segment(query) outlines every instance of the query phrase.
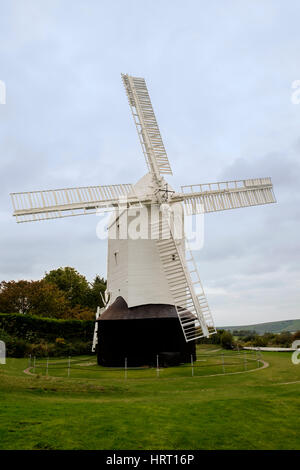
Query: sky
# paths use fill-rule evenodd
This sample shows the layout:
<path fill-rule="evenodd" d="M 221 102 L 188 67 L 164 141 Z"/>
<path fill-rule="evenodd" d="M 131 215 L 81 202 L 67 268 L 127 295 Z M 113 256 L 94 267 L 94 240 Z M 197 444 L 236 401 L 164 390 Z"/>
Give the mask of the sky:
<path fill-rule="evenodd" d="M 194 255 L 216 325 L 240 325 L 261 322 L 300 318 L 300 190 L 300 106 L 292 86 L 300 77 L 300 3 L 296 0 L 246 0 L 242 1 L 162 0 L 63 0 L 2 0 L 0 20 L 0 79 L 6 85 L 6 103 L 0 105 L 0 280 L 39 279 L 48 271 L 63 266 L 73 266 L 90 281 L 97 275 L 106 276 L 107 242 L 96 237 L 97 218 L 93 215 L 17 225 L 13 217 L 9 193 L 90 185 L 136 183 L 147 171 L 121 79 L 121 72 L 145 77 L 174 175 L 166 179 L 178 191 L 181 185 L 272 176 L 277 203 L 205 215 L 204 247 Z"/>

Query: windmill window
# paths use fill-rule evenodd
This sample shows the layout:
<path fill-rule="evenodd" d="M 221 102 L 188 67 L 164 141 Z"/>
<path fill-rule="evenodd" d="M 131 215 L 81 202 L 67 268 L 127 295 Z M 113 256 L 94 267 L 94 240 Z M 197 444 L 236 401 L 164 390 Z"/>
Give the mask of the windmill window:
<path fill-rule="evenodd" d="M 115 263 L 117 266 L 118 262 L 118 256 L 119 252 L 117 250 L 116 252 L 114 252 Z"/>
<path fill-rule="evenodd" d="M 176 255 L 174 254 L 172 254 L 172 261 L 175 261 L 176 259 Z"/>

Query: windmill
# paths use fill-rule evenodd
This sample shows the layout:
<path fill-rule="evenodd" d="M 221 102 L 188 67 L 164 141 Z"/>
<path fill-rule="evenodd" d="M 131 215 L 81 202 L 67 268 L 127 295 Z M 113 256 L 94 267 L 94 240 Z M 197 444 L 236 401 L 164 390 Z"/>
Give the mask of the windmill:
<path fill-rule="evenodd" d="M 173 175 L 162 139 L 144 78 L 121 74 L 136 128 L 149 172 L 135 184 L 123 184 L 83 187 L 16 193 L 11 194 L 16 222 L 26 222 L 89 214 L 108 208 L 117 212 L 122 205 L 123 210 L 113 218 L 108 230 L 108 261 L 107 288 L 110 303 L 98 319 L 98 362 L 104 364 L 120 363 L 125 354 L 131 355 L 133 362 L 146 361 L 156 352 L 174 353 L 179 361 L 195 351 L 195 340 L 216 332 L 212 317 L 193 256 L 186 243 L 184 236 L 176 238 L 176 218 L 170 216 L 170 210 L 177 205 L 184 208 L 185 215 L 221 211 L 276 202 L 270 177 L 183 186 L 179 192 L 173 191 L 164 180 L 164 175 Z M 121 238 L 120 234 L 131 215 L 140 207 L 152 212 L 151 225 L 151 237 L 140 239 Z"/>

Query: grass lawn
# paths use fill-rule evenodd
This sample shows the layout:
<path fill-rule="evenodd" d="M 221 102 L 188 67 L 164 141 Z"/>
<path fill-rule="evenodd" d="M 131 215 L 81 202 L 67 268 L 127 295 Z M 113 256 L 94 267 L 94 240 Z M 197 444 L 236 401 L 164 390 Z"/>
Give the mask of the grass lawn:
<path fill-rule="evenodd" d="M 55 359 L 50 360 L 49 377 L 45 376 L 45 359 L 38 361 L 36 369 L 37 377 L 22 373 L 28 364 L 28 359 L 8 359 L 6 365 L 0 365 L 0 449 L 192 449 L 300 449 L 300 398 L 300 366 L 292 365 L 290 353 L 267 352 L 263 354 L 263 359 L 269 363 L 269 367 L 242 374 L 222 375 L 222 361 L 219 350 L 215 356 L 206 357 L 204 349 L 200 349 L 192 378 L 190 367 L 170 368 L 161 370 L 158 379 L 155 369 L 128 370 L 127 380 L 124 379 L 124 371 L 104 370 L 93 364 L 95 360 L 93 356 L 72 359 L 70 377 L 67 377 L 66 362 Z M 224 351 L 226 373 L 244 370 L 243 357 L 240 361 L 234 353 Z M 258 367 L 249 355 L 247 366 L 249 370 Z M 206 376 L 217 372 L 218 376 Z"/>

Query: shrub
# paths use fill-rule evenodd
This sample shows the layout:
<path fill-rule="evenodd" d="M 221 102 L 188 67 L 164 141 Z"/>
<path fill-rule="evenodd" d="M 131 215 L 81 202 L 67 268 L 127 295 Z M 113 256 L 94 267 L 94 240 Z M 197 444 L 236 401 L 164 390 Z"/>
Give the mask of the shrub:
<path fill-rule="evenodd" d="M 232 349 L 233 347 L 233 337 L 230 331 L 223 331 L 223 333 L 221 335 L 221 346 L 225 349 Z"/>
<path fill-rule="evenodd" d="M 268 339 L 267 338 L 263 336 L 259 336 L 257 335 L 252 342 L 252 345 L 258 347 L 266 347 L 268 343 Z"/>
<path fill-rule="evenodd" d="M 258 336 L 255 332 L 244 336 L 243 340 L 246 342 L 250 342 L 255 340 Z"/>
<path fill-rule="evenodd" d="M 94 329 L 94 321 L 86 320 L 62 320 L 46 318 L 42 318 L 30 315 L 16 314 L 0 314 L 0 329 L 11 335 L 28 340 L 30 342 L 38 342 L 42 339 L 49 342 L 55 342 L 55 338 L 62 337 L 67 341 L 78 340 L 79 337 L 82 341 L 87 341 L 92 338 Z"/>
<path fill-rule="evenodd" d="M 7 355 L 10 357 L 23 357 L 29 354 L 42 357 L 52 356 L 73 355 L 90 354 L 91 350 L 94 327 L 94 321 L 68 320 L 61 320 L 40 318 L 29 315 L 17 314 L 0 314 L 0 337 L 6 344 Z"/>
<path fill-rule="evenodd" d="M 283 332 L 277 335 L 276 336 L 274 340 L 275 344 L 276 344 L 282 347 L 290 347 L 292 342 L 292 334 L 289 332 Z"/>
<path fill-rule="evenodd" d="M 61 338 L 59 337 L 55 339 L 55 343 L 60 344 L 65 344 L 65 342 L 64 338 Z"/>
<path fill-rule="evenodd" d="M 300 340 L 300 330 L 299 330 L 295 332 L 292 337 L 292 341 L 299 340 Z"/>

